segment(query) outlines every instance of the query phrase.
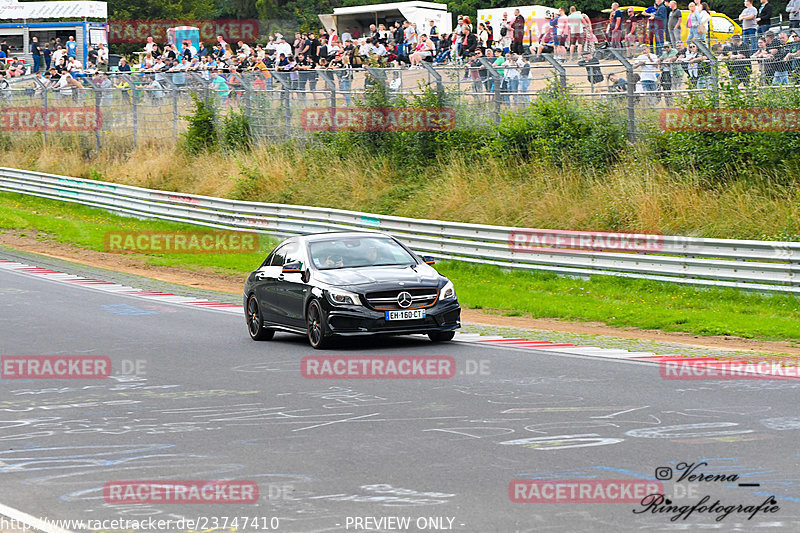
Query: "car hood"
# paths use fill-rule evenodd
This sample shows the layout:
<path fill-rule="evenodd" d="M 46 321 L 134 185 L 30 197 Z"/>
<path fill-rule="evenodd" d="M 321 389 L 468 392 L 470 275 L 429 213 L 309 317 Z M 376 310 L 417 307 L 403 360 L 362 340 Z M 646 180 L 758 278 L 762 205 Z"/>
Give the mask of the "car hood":
<path fill-rule="evenodd" d="M 427 265 L 417 265 L 416 269 L 409 267 L 384 267 L 341 269 L 326 271 L 318 271 L 317 278 L 321 281 L 331 285 L 342 287 L 346 286 L 362 288 L 367 285 L 373 285 L 375 289 L 399 287 L 401 283 L 410 286 L 438 286 L 440 275 L 432 268 Z"/>

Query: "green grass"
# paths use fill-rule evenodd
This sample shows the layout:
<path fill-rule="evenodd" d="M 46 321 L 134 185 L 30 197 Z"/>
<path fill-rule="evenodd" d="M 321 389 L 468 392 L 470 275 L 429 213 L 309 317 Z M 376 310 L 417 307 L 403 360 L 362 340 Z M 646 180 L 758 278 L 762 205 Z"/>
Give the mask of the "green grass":
<path fill-rule="evenodd" d="M 701 289 L 673 284 L 596 275 L 587 281 L 538 272 L 517 271 L 507 272 L 497 267 L 447 261 L 435 265 L 439 271 L 453 280 L 462 305 L 471 308 L 498 309 L 502 315 L 600 322 L 617 327 L 632 327 L 706 335 L 723 335 L 768 340 L 800 340 L 800 298 L 788 295 L 767 295 L 728 289 Z M 0 229 L 27 230 L 47 234 L 58 241 L 93 250 L 104 250 L 103 237 L 107 231 L 202 231 L 200 226 L 122 217 L 98 209 L 10 193 L 0 193 Z M 135 254 L 151 264 L 174 266 L 188 269 L 209 268 L 224 274 L 244 275 L 256 267 L 276 241 L 267 237 L 259 240 L 261 251 L 248 254 Z"/>
<path fill-rule="evenodd" d="M 105 251 L 104 238 L 109 231 L 216 231 L 216 229 L 194 225 L 155 220 L 142 220 L 132 217 L 119 216 L 106 211 L 77 204 L 65 203 L 32 196 L 0 192 L 0 229 L 28 230 L 48 235 L 57 241 L 92 250 Z M 206 268 L 218 273 L 237 275 L 250 272 L 258 266 L 277 241 L 265 235 L 259 235 L 259 251 L 252 253 L 239 253 L 146 254 L 136 253 L 129 256 L 144 259 L 148 265 L 161 266 L 175 266 L 194 270 Z"/>
<path fill-rule="evenodd" d="M 784 294 L 768 295 L 731 289 L 705 289 L 652 281 L 594 275 L 589 281 L 557 276 L 549 273 L 517 271 L 507 272 L 493 266 L 447 262 L 436 265 L 440 272 L 453 280 L 461 303 L 466 306 L 503 310 L 502 314 L 509 316 L 529 315 L 533 317 L 602 322 L 613 327 L 632 327 L 706 335 L 719 335 L 770 340 L 800 340 L 800 298 Z"/>

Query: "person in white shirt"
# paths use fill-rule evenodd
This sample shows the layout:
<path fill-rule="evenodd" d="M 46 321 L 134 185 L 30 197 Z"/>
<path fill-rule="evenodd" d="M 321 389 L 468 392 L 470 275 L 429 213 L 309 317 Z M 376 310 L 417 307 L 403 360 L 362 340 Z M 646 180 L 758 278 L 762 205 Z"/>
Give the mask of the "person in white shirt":
<path fill-rule="evenodd" d="M 642 67 L 641 74 L 641 80 L 643 91 L 656 91 L 658 87 L 658 57 L 651 53 L 647 47 L 642 47 L 639 51 L 640 55 L 637 56 L 634 61 L 634 68 Z"/>
<path fill-rule="evenodd" d="M 81 62 L 74 57 L 70 57 L 67 66 L 67 71 L 71 73 L 74 72 L 80 72 L 83 67 Z"/>
<path fill-rule="evenodd" d="M 379 41 L 377 45 L 378 46 L 373 46 L 372 53 L 380 58 L 381 58 L 387 55 L 387 51 L 384 45 Z"/>
<path fill-rule="evenodd" d="M 99 43 L 97 52 L 98 56 L 98 65 L 103 64 L 108 64 L 108 49 L 106 48 L 104 43 Z"/>
<path fill-rule="evenodd" d="M 282 53 L 288 58 L 292 55 L 292 48 L 290 44 L 286 42 L 285 38 L 281 35 L 278 39 L 278 43 L 275 48 L 276 52 L 276 58 Z"/>
<path fill-rule="evenodd" d="M 59 45 L 56 50 L 52 53 L 51 62 L 52 65 L 58 65 L 62 57 L 66 57 L 66 51 L 63 47 Z"/>

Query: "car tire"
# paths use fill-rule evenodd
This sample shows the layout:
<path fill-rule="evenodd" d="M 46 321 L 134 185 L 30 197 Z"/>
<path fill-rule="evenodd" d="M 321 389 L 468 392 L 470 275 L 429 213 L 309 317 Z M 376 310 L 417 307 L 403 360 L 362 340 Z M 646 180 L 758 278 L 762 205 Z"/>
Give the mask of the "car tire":
<path fill-rule="evenodd" d="M 326 322 L 321 306 L 317 300 L 312 300 L 308 307 L 306 315 L 307 330 L 307 334 L 310 345 L 315 349 L 326 349 L 330 344 L 330 338 L 325 336 Z"/>
<path fill-rule="evenodd" d="M 449 341 L 453 339 L 455 335 L 455 331 L 439 331 L 433 332 L 428 333 L 429 338 L 432 342 L 436 343 L 441 342 L 445 342 Z"/>
<path fill-rule="evenodd" d="M 246 315 L 248 330 L 251 339 L 255 341 L 264 341 L 272 339 L 274 335 L 274 330 L 265 328 L 263 324 L 263 319 L 260 313 L 260 309 L 258 305 L 256 297 L 253 294 L 248 300 Z"/>

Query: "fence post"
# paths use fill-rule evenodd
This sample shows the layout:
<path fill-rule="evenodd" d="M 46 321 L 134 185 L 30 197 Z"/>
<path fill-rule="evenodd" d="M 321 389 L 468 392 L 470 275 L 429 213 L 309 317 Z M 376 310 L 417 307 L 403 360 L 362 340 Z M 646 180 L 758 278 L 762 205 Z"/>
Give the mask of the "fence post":
<path fill-rule="evenodd" d="M 173 139 L 177 141 L 178 135 L 177 129 L 179 116 L 178 115 L 178 104 L 179 90 L 176 86 L 172 91 L 172 95 L 173 127 Z"/>
<path fill-rule="evenodd" d="M 702 53 L 705 55 L 711 66 L 712 79 L 714 99 L 715 103 L 719 102 L 719 78 L 718 74 L 719 64 L 715 56 L 704 41 L 698 39 L 695 42 Z"/>
<path fill-rule="evenodd" d="M 553 54 L 542 54 L 542 57 L 544 57 L 550 65 L 554 67 L 559 77 L 559 84 L 563 90 L 567 88 L 567 79 L 566 70 L 564 66 L 558 61 L 553 57 Z"/>
<path fill-rule="evenodd" d="M 495 123 L 500 123 L 501 117 L 502 96 L 500 90 L 501 89 L 502 77 L 489 59 L 485 57 L 479 58 L 482 65 L 487 69 L 488 76 L 492 76 L 494 88 L 494 99 L 495 103 L 494 110 L 494 117 Z"/>
<path fill-rule="evenodd" d="M 440 94 L 440 98 L 444 98 L 444 86 L 441 74 L 434 69 L 430 63 L 423 61 L 422 65 L 428 72 L 431 77 L 433 77 L 437 85 L 437 90 Z"/>
<path fill-rule="evenodd" d="M 626 70 L 626 85 L 627 129 L 628 139 L 632 144 L 636 139 L 635 101 L 635 83 L 633 83 L 634 70 L 633 66 L 628 59 L 621 54 L 617 49 L 611 48 L 608 49 L 623 66 Z"/>
<path fill-rule="evenodd" d="M 46 85 L 42 82 L 38 76 L 33 78 L 36 85 L 37 85 L 41 88 L 42 92 L 43 123 L 42 125 L 43 141 L 46 145 L 47 141 L 47 124 L 48 102 L 48 89 Z"/>

